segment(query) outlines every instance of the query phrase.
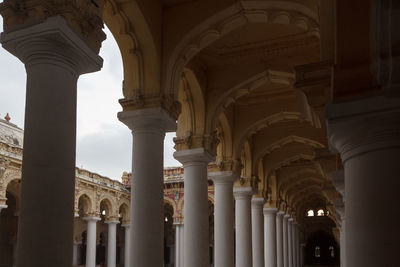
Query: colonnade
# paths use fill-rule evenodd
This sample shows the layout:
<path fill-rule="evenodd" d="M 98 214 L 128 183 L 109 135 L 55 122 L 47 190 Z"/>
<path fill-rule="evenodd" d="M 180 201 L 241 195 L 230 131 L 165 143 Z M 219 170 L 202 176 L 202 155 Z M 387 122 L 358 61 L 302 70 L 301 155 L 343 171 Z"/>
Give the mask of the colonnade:
<path fill-rule="evenodd" d="M 21 201 L 17 255 L 17 265 L 21 267 L 36 266 L 70 267 L 73 259 L 73 222 L 76 133 L 76 88 L 78 76 L 99 70 L 102 64 L 101 58 L 70 28 L 62 17 L 55 16 L 35 25 L 7 32 L 1 36 L 2 46 L 26 63 L 27 83 Z M 379 210 L 381 214 L 391 214 L 398 210 L 396 198 L 400 186 L 398 176 L 400 169 L 398 157 L 400 145 L 399 133 L 400 104 L 398 98 L 380 96 L 356 101 L 350 101 L 330 106 L 327 113 L 330 144 L 340 153 L 344 164 L 346 191 L 346 233 L 345 237 L 346 265 L 354 267 L 397 266 L 400 234 L 396 220 L 384 220 L 370 210 Z M 176 119 L 167 108 L 168 104 L 162 103 L 159 107 L 125 110 L 118 116 L 133 132 L 132 182 L 130 247 L 131 265 L 145 267 L 162 267 L 163 263 L 163 143 L 166 132 L 175 131 Z M 205 150 L 199 149 L 191 151 L 178 151 L 177 158 L 183 163 L 185 170 L 185 197 L 184 266 L 203 267 L 208 265 L 207 163 L 214 159 Z M 263 242 L 252 240 L 252 188 L 234 188 L 236 214 L 236 267 L 248 267 L 258 263 L 262 260 L 260 253 Z M 280 249 L 274 239 L 279 239 L 281 234 L 276 232 L 281 223 L 277 210 L 266 209 L 264 219 L 264 257 L 264 266 L 280 263 Z M 284 214 L 282 222 L 283 267 L 299 267 L 299 227 L 293 219 Z M 230 248 L 233 241 L 229 232 L 227 240 L 218 231 L 215 237 L 216 249 L 228 244 L 226 252 L 218 254 L 218 267 L 224 267 L 235 257 Z M 97 218 L 87 218 L 88 226 L 87 267 L 94 267 L 94 236 Z M 216 200 L 226 204 L 230 190 L 216 190 Z M 223 221 L 233 219 L 230 213 L 218 208 L 215 215 Z M 259 214 L 254 214 L 254 231 L 261 232 Z M 231 225 L 230 220 L 227 224 L 229 230 Z M 113 223 L 109 227 L 113 231 Z M 222 230 L 217 226 L 216 231 Z"/>
<path fill-rule="evenodd" d="M 98 217 L 84 217 L 83 220 L 87 222 L 86 248 L 86 252 L 85 267 L 96 267 L 96 247 L 97 243 L 96 236 L 97 236 L 96 232 L 97 224 L 102 219 Z M 104 223 L 108 224 L 107 252 L 107 267 L 116 267 L 116 262 L 117 234 L 117 224 L 119 224 L 119 220 L 109 220 Z M 124 266 L 130 266 L 130 224 L 123 224 L 122 226 L 125 230 L 125 239 L 124 262 Z M 74 244 L 73 255 L 73 266 L 78 266 L 78 249 L 77 244 Z"/>
<path fill-rule="evenodd" d="M 260 197 L 253 197 L 254 191 L 251 187 L 233 187 L 234 181 L 240 176 L 230 171 L 224 172 L 209 172 L 208 177 L 214 181 L 215 190 L 214 229 L 215 267 L 246 267 L 250 266 L 257 267 L 300 267 L 300 227 L 289 214 L 274 208 L 264 207 L 265 200 Z M 206 229 L 208 222 L 202 220 L 208 217 L 200 212 L 185 212 L 184 222 L 185 228 L 182 223 L 176 225 L 176 267 L 193 266 L 208 266 L 208 248 L 200 247 L 202 243 L 208 244 L 208 232 L 197 230 Z M 204 150 L 195 150 L 176 153 L 175 157 L 184 162 L 185 176 L 200 184 L 190 187 L 185 184 L 185 211 L 187 206 L 187 200 L 199 206 L 201 201 L 207 204 L 207 191 L 201 187 L 201 182 L 207 181 L 207 167 L 204 158 Z M 188 169 L 188 161 L 184 161 L 183 154 L 192 159 L 190 168 L 197 166 L 198 173 L 193 173 L 193 169 Z M 192 165 L 195 154 L 200 163 Z M 190 231 L 190 226 L 194 221 L 197 227 Z M 197 206 L 195 210 L 199 211 L 203 207 Z M 199 258 L 206 257 L 200 264 Z M 186 235 L 192 235 L 192 238 L 187 238 Z M 182 228 L 189 229 L 183 232 Z M 192 265 L 187 265 L 189 261 Z"/>

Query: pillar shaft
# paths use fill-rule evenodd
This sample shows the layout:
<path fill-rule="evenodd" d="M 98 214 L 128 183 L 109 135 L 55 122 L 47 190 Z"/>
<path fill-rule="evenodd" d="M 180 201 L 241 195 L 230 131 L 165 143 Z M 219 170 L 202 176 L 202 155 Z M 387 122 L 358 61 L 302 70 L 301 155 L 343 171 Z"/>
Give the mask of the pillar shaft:
<path fill-rule="evenodd" d="M 329 140 L 331 145 L 339 152 L 344 165 L 345 195 L 345 245 L 346 265 L 353 267 L 367 267 L 380 266 L 393 267 L 398 266 L 398 251 L 400 251 L 400 233 L 397 220 L 386 220 L 370 211 L 379 211 L 379 214 L 398 214 L 398 189 L 400 185 L 399 175 L 400 171 L 399 157 L 400 151 L 400 99 L 393 96 L 384 96 L 384 91 L 382 95 L 349 102 L 335 104 L 328 106 L 327 111 Z"/>
<path fill-rule="evenodd" d="M 197 267 L 209 266 L 209 225 L 208 187 L 207 166 L 214 158 L 202 148 L 188 150 L 178 151 L 174 153 L 174 157 L 183 164 L 184 172 L 184 181 L 185 185 L 184 192 L 184 251 L 185 255 L 184 260 L 184 266 Z"/>
<path fill-rule="evenodd" d="M 276 226 L 277 246 L 277 267 L 284 267 L 284 263 L 283 246 L 283 219 L 284 213 L 283 211 L 279 211 L 277 214 L 276 219 Z"/>
<path fill-rule="evenodd" d="M 110 221 L 106 222 L 108 225 L 108 237 L 107 256 L 107 267 L 115 267 L 116 265 L 116 236 L 117 224 L 120 222 L 118 221 Z"/>
<path fill-rule="evenodd" d="M 175 267 L 184 267 L 183 257 L 184 255 L 184 237 L 183 239 L 184 226 L 182 223 L 179 223 L 175 224 Z"/>
<path fill-rule="evenodd" d="M 236 214 L 235 218 L 236 230 L 236 267 L 245 267 L 252 266 L 252 239 L 251 232 L 252 234 L 251 215 L 251 199 L 253 192 L 252 188 L 234 188 L 235 206 Z"/>
<path fill-rule="evenodd" d="M 84 220 L 87 221 L 87 227 L 86 248 L 86 267 L 95 267 L 96 265 L 96 235 L 97 237 L 96 230 L 96 226 L 98 221 L 100 221 L 100 218 L 94 217 L 85 217 Z"/>
<path fill-rule="evenodd" d="M 288 251 L 287 249 L 288 255 L 288 267 L 294 267 L 293 262 L 293 234 L 292 230 L 293 220 L 294 219 L 290 218 L 289 217 L 287 225 L 288 233 Z"/>
<path fill-rule="evenodd" d="M 276 219 L 277 209 L 275 208 L 264 208 L 264 229 L 265 233 L 264 237 L 265 243 L 265 267 L 276 267 L 277 265 L 277 250 Z"/>
<path fill-rule="evenodd" d="M 130 243 L 131 245 L 130 239 L 131 237 L 130 224 L 123 224 L 125 225 L 121 225 L 125 228 L 125 241 L 124 258 L 124 267 L 130 267 L 130 258 L 131 248 Z"/>
<path fill-rule="evenodd" d="M 78 251 L 79 243 L 75 242 L 73 244 L 73 266 L 75 266 L 73 267 L 78 266 Z"/>
<path fill-rule="evenodd" d="M 251 202 L 252 234 L 252 251 L 253 267 L 264 267 L 264 225 L 263 206 L 265 201 L 264 198 L 252 198 Z"/>
<path fill-rule="evenodd" d="M 18 231 L 17 265 L 21 267 L 30 266 L 49 266 L 68 267 L 72 266 L 73 248 L 73 235 L 75 176 L 77 80 L 80 74 L 100 70 L 102 63 L 101 58 L 72 30 L 61 16 L 55 16 L 47 19 L 40 23 L 20 28 L 16 30 L 3 33 L 0 40 L 4 48 L 19 58 L 25 65 L 27 76 L 25 116 L 21 194 L 21 206 Z"/>
<path fill-rule="evenodd" d="M 299 237 L 300 231 L 299 233 L 300 227 L 298 223 L 294 224 L 294 265 L 295 267 L 299 267 L 300 262 L 299 261 Z"/>
<path fill-rule="evenodd" d="M 166 111 L 160 108 L 150 108 L 146 109 L 120 112 L 118 118 L 132 130 L 133 138 L 132 173 L 131 200 L 131 235 L 130 244 L 131 248 L 130 257 L 132 267 L 163 267 L 163 260 L 164 242 L 163 238 L 164 232 L 163 189 L 163 150 L 165 133 L 174 130 L 176 126 L 175 120 L 168 115 Z"/>
<path fill-rule="evenodd" d="M 283 266 L 285 267 L 289 267 L 288 246 L 289 237 L 288 228 L 288 219 L 291 217 L 289 216 L 291 215 L 285 214 L 283 218 L 283 232 L 282 236 L 283 240 Z"/>
<path fill-rule="evenodd" d="M 234 267 L 234 211 L 233 188 L 233 183 L 239 176 L 231 172 L 214 172 L 209 174 L 210 178 L 214 181 L 215 198 L 214 205 L 214 243 L 215 267 Z"/>

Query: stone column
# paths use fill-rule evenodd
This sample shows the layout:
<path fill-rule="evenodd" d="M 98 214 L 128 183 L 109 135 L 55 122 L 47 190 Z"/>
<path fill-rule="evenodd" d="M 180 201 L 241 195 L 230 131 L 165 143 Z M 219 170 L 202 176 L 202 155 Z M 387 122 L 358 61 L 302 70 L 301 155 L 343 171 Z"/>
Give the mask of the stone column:
<path fill-rule="evenodd" d="M 299 261 L 299 243 L 300 225 L 297 223 L 295 223 L 294 226 L 294 265 L 295 267 L 299 267 L 300 262 Z"/>
<path fill-rule="evenodd" d="M 253 267 L 264 267 L 264 225 L 263 206 L 265 202 L 264 198 L 260 197 L 256 197 L 251 200 L 252 235 L 252 251 Z"/>
<path fill-rule="evenodd" d="M 284 267 L 283 245 L 283 217 L 285 213 L 282 211 L 278 211 L 277 214 L 276 218 L 276 222 L 277 250 L 277 267 Z"/>
<path fill-rule="evenodd" d="M 276 231 L 277 229 L 276 224 L 276 220 L 277 208 L 265 208 L 263 209 L 264 213 L 264 229 L 265 233 L 264 237 L 265 243 L 265 267 L 276 267 L 277 265 L 277 238 Z"/>
<path fill-rule="evenodd" d="M 116 265 L 116 236 L 117 224 L 120 222 L 117 220 L 110 220 L 105 222 L 108 224 L 108 237 L 107 256 L 107 267 L 115 267 Z"/>
<path fill-rule="evenodd" d="M 131 217 L 130 262 L 132 266 L 149 267 L 163 267 L 164 233 L 163 188 L 163 156 L 164 138 L 166 132 L 175 130 L 176 124 L 175 120 L 164 110 L 160 108 L 148 108 L 139 110 L 125 111 L 118 113 L 118 118 L 132 130 L 133 137 L 132 166 L 131 205 Z"/>
<path fill-rule="evenodd" d="M 210 172 L 209 177 L 213 180 L 215 193 L 214 210 L 214 251 L 215 267 L 234 267 L 234 210 L 233 187 L 233 183 L 238 177 L 238 175 L 230 171 L 224 172 Z"/>
<path fill-rule="evenodd" d="M 296 267 L 296 250 L 295 246 L 296 238 L 296 234 L 295 227 L 297 223 L 294 220 L 291 225 L 292 239 L 292 266 L 295 267 Z"/>
<path fill-rule="evenodd" d="M 79 244 L 81 243 L 79 243 L 75 241 L 74 240 L 73 247 L 73 266 L 75 266 L 73 267 L 78 266 L 78 252 Z"/>
<path fill-rule="evenodd" d="M 131 244 L 130 239 L 131 237 L 130 224 L 124 224 L 121 226 L 125 228 L 125 240 L 124 257 L 124 265 L 125 267 L 129 267 L 131 266 L 130 263 Z"/>
<path fill-rule="evenodd" d="M 293 218 L 289 218 L 288 221 L 287 225 L 288 233 L 288 251 L 287 249 L 288 255 L 288 267 L 294 267 L 293 262 L 293 231 L 292 233 Z"/>
<path fill-rule="evenodd" d="M 251 199 L 254 192 L 252 188 L 248 187 L 243 188 L 239 187 L 234 189 L 235 205 L 236 214 L 235 218 L 236 230 L 236 267 L 247 267 L 252 266 L 252 243 L 251 206 Z"/>
<path fill-rule="evenodd" d="M 21 207 L 18 230 L 17 265 L 21 267 L 28 266 L 49 266 L 68 267 L 72 266 L 73 246 L 73 235 L 75 176 L 76 127 L 77 80 L 80 74 L 97 71 L 102 67 L 102 60 L 86 43 L 83 38 L 70 28 L 62 16 L 55 16 L 47 19 L 40 23 L 24 27 L 20 27 L 16 30 L 2 33 L 0 41 L 5 49 L 20 59 L 25 65 L 27 77 L 24 138 L 21 196 Z"/>
<path fill-rule="evenodd" d="M 184 251 L 185 255 L 184 260 L 184 266 L 197 267 L 209 266 L 209 245 L 208 192 L 208 184 L 207 169 L 208 163 L 215 159 L 203 148 L 197 148 L 195 149 L 178 151 L 174 153 L 174 157 L 183 164 L 184 172 L 184 181 L 185 185 L 184 190 Z"/>
<path fill-rule="evenodd" d="M 86 249 L 86 262 L 85 267 L 96 267 L 96 234 L 97 236 L 96 226 L 97 222 L 101 220 L 100 218 L 96 217 L 84 217 L 83 220 L 87 221 L 87 228 Z"/>
<path fill-rule="evenodd" d="M 288 244 L 289 239 L 288 224 L 288 220 L 290 217 L 290 215 L 286 214 L 283 217 L 283 235 L 282 233 L 283 241 L 283 259 L 284 267 L 289 267 Z"/>
<path fill-rule="evenodd" d="M 184 267 L 184 261 L 183 263 L 184 255 L 184 224 L 179 222 L 180 223 L 175 223 L 175 267 Z"/>
<path fill-rule="evenodd" d="M 398 189 L 400 185 L 399 175 L 400 171 L 399 157 L 400 153 L 400 101 L 393 91 L 393 95 L 384 96 L 385 90 L 382 95 L 359 100 L 334 104 L 327 107 L 329 142 L 340 153 L 344 168 L 345 192 L 345 242 L 346 266 L 361 267 L 384 266 L 391 267 L 398 266 L 398 253 L 400 249 L 400 233 L 397 220 L 387 220 L 370 211 L 379 211 L 379 214 L 398 214 Z"/>

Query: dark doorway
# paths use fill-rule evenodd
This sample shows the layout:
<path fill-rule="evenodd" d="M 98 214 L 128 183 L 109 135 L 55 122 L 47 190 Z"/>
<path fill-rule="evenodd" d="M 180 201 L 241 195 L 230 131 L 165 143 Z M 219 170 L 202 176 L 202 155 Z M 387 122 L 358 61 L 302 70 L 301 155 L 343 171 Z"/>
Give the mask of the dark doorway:
<path fill-rule="evenodd" d="M 317 231 L 310 235 L 307 241 L 306 250 L 305 261 L 306 259 L 306 265 L 313 265 L 334 266 L 339 265 L 339 259 L 340 261 L 339 252 L 339 247 L 332 235 L 324 231 Z"/>

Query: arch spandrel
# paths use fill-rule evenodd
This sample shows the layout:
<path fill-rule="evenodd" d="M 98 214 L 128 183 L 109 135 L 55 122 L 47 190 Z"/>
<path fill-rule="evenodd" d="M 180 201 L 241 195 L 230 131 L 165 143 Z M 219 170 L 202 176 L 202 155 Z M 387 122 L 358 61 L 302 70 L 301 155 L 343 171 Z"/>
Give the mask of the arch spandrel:
<path fill-rule="evenodd" d="M 243 69 L 239 66 L 235 67 L 238 69 L 224 69 L 212 74 L 211 80 L 209 83 L 209 91 L 207 97 L 207 112 L 206 131 L 212 130 L 215 126 L 218 116 L 226 110 L 241 98 L 245 97 L 251 94 L 255 91 L 263 90 L 267 92 L 273 87 L 279 87 L 283 88 L 292 84 L 294 80 L 294 74 L 290 72 L 286 72 L 269 69 L 265 70 L 264 63 L 257 67 L 254 63 L 250 67 Z M 235 72 L 235 76 L 231 74 Z"/>
<path fill-rule="evenodd" d="M 183 137 L 190 133 L 194 135 L 204 135 L 205 115 L 206 114 L 205 107 L 205 100 L 203 95 L 204 89 L 201 84 L 196 75 L 191 69 L 185 68 L 180 81 L 179 86 L 178 97 L 178 101 L 181 103 L 182 111 L 178 119 L 177 137 Z"/>
<path fill-rule="evenodd" d="M 269 154 L 287 144 L 294 143 L 303 144 L 308 145 L 317 149 L 321 149 L 326 147 L 326 139 L 323 134 L 316 130 L 308 124 L 298 122 L 300 123 L 290 123 L 292 124 L 283 123 L 275 125 L 275 127 L 267 127 L 254 134 L 252 138 L 254 149 L 253 156 L 254 154 L 254 161 L 255 167 L 261 159 L 267 154 Z"/>
<path fill-rule="evenodd" d="M 238 115 L 235 119 L 234 126 L 235 124 L 233 139 L 234 151 L 233 149 L 234 157 L 238 157 L 237 156 L 244 142 L 250 138 L 260 130 L 266 128 L 270 127 L 277 123 L 284 122 L 282 121 L 291 122 L 296 122 L 301 121 L 301 114 L 294 109 L 287 108 L 286 111 L 281 111 L 281 107 L 277 105 L 274 110 L 272 107 L 259 107 L 257 112 L 251 108 L 238 110 Z M 252 114 L 252 116 L 248 116 L 248 114 Z"/>
<path fill-rule="evenodd" d="M 265 172 L 268 173 L 284 166 L 287 166 L 296 162 L 312 161 L 315 156 L 314 148 L 307 145 L 301 144 L 287 144 L 280 149 L 275 151 L 271 154 L 267 155 L 263 158 Z"/>

